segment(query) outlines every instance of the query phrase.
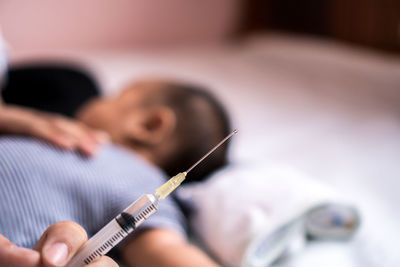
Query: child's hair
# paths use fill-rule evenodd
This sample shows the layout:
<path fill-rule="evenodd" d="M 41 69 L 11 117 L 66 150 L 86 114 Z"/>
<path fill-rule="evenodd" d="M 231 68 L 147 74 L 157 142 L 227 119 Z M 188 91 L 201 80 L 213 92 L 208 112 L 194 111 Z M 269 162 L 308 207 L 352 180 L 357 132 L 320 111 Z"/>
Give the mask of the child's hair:
<path fill-rule="evenodd" d="M 215 97 L 211 93 L 201 86 L 176 82 L 167 82 L 162 85 L 162 100 L 163 104 L 173 109 L 177 116 L 177 124 L 174 138 L 178 143 L 178 149 L 160 166 L 167 174 L 171 176 L 186 170 L 226 136 L 230 133 L 230 122 L 225 110 Z M 214 151 L 211 155 L 195 168 L 191 171 L 188 177 L 189 182 L 202 180 L 214 171 L 227 163 L 227 153 L 228 143 L 226 143 Z"/>

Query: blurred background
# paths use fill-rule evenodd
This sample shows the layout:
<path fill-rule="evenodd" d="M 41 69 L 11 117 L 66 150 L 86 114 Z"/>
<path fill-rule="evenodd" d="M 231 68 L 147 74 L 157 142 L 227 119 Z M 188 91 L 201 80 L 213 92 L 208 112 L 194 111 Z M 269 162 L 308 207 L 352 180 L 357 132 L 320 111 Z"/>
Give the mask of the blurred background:
<path fill-rule="evenodd" d="M 146 76 L 172 77 L 206 84 L 224 103 L 232 117 L 233 125 L 241 131 L 234 141 L 231 153 L 232 164 L 258 163 L 273 166 L 289 166 L 349 197 L 360 211 L 362 218 L 361 228 L 351 241 L 322 248 L 317 246 L 307 248 L 292 261 L 281 266 L 399 266 L 398 243 L 400 236 L 400 213 L 398 208 L 400 193 L 400 1 L 394 0 L 205 0 L 201 1 L 175 0 L 100 0 L 39 1 L 0 0 L 0 26 L 6 42 L 10 66 L 41 61 L 60 61 L 77 63 L 89 69 L 98 80 L 106 95 L 116 93 L 126 82 Z M 268 187 L 268 177 L 257 174 Z M 296 191 L 307 189 L 304 183 Z"/>
<path fill-rule="evenodd" d="M 368 0 L 364 1 L 326 0 L 306 0 L 302 1 L 284 0 L 222 0 L 218 1 L 206 0 L 201 2 L 176 0 L 163 1 L 157 0 L 150 3 L 143 0 L 118 0 L 114 3 L 105 0 L 80 2 L 75 0 L 58 2 L 43 0 L 33 3 L 21 0 L 13 1 L 1 0 L 0 20 L 4 32 L 13 48 L 18 51 L 40 49 L 83 49 L 128 48 L 153 45 L 157 46 L 207 43 L 228 41 L 234 38 L 239 39 L 253 32 L 283 31 L 298 34 L 306 34 L 328 39 L 338 40 L 362 46 L 396 53 L 400 53 L 400 27 L 399 23 L 400 3 L 395 0 Z"/>

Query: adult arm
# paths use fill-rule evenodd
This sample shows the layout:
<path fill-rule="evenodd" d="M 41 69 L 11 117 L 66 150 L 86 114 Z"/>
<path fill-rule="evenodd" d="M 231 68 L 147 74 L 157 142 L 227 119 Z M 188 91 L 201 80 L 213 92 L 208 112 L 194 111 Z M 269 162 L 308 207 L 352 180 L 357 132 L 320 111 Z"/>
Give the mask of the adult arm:
<path fill-rule="evenodd" d="M 48 267 L 53 267 L 64 266 L 84 243 L 88 239 L 85 230 L 76 223 L 65 221 L 52 225 L 46 230 L 33 250 L 19 247 L 7 240 L 4 236 L 0 235 L 0 267 L 7 267 L 11 266 L 16 267 L 39 267 L 43 266 Z M 102 257 L 99 259 L 85 267 L 114 267 L 118 265 L 108 257 Z"/>
<path fill-rule="evenodd" d="M 106 135 L 102 132 L 96 131 L 87 127 L 82 123 L 65 118 L 61 116 L 20 107 L 5 105 L 2 101 L 0 96 L 0 133 L 4 133 L 25 135 L 39 138 L 50 142 L 64 149 L 76 149 L 84 154 L 88 156 L 94 155 L 99 145 L 99 144 L 107 139 Z"/>
<path fill-rule="evenodd" d="M 149 229 L 151 230 L 146 230 L 134 237 L 123 249 L 123 259 L 129 266 L 142 267 L 161 267 L 165 266 L 184 267 L 188 266 L 195 267 L 214 267 L 219 266 L 210 258 L 206 254 L 196 247 L 188 243 L 182 235 L 174 231 L 163 229 Z"/>

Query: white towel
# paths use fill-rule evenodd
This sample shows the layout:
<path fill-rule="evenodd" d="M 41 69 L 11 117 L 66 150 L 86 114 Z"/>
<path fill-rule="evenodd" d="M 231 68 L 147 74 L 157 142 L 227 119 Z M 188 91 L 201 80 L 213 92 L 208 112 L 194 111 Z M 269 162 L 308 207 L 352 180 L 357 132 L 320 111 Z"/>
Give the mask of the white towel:
<path fill-rule="evenodd" d="M 270 166 L 264 163 L 254 164 L 234 165 L 218 172 L 205 182 L 183 187 L 179 192 L 180 197 L 192 202 L 196 210 L 191 220 L 191 225 L 198 236 L 218 259 L 226 266 L 239 266 L 245 251 L 251 240 L 261 234 L 272 232 L 278 227 L 299 215 L 315 205 L 328 202 L 345 202 L 343 198 L 326 186 L 299 171 L 286 166 Z"/>

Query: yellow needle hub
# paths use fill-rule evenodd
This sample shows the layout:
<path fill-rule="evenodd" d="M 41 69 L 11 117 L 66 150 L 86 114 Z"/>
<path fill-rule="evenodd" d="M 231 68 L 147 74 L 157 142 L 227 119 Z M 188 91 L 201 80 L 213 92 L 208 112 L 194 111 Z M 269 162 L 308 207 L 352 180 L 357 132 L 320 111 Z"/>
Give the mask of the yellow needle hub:
<path fill-rule="evenodd" d="M 156 193 L 155 193 L 160 199 L 164 199 L 167 196 L 173 191 L 185 180 L 187 172 L 182 172 L 178 174 L 169 179 L 168 181 L 158 188 L 156 189 Z"/>

